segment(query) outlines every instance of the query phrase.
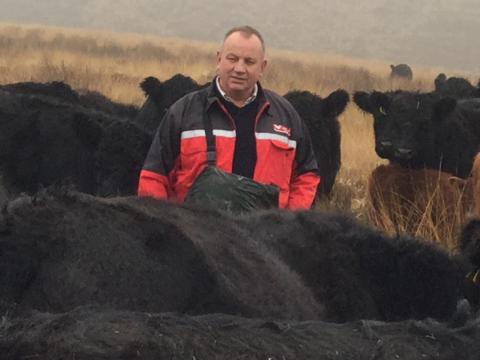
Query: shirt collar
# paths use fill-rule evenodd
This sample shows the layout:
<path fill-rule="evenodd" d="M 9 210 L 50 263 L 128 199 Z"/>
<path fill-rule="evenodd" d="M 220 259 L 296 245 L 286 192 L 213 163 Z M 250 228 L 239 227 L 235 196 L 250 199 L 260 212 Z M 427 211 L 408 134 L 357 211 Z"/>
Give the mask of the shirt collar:
<path fill-rule="evenodd" d="M 217 88 L 222 97 L 227 101 L 233 103 L 233 101 L 225 92 L 221 87 L 220 84 L 219 78 L 217 75 L 216 80 L 215 78 Z M 245 106 L 249 104 L 255 100 L 257 96 L 258 92 L 258 86 L 259 85 L 255 84 L 254 90 L 252 94 L 249 98 L 245 100 L 244 105 Z"/>

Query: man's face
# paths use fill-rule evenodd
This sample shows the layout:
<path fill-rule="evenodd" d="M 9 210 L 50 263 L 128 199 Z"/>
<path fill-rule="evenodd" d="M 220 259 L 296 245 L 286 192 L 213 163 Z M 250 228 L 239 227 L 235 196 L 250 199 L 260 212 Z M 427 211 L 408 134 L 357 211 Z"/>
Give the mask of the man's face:
<path fill-rule="evenodd" d="M 217 54 L 217 74 L 219 75 L 221 88 L 231 97 L 235 100 L 245 100 L 251 95 L 256 83 L 261 77 L 266 66 L 266 61 L 264 58 L 264 51 L 260 39 L 254 35 L 247 37 L 244 33 L 238 32 L 233 33 L 225 40 L 221 49 Z"/>

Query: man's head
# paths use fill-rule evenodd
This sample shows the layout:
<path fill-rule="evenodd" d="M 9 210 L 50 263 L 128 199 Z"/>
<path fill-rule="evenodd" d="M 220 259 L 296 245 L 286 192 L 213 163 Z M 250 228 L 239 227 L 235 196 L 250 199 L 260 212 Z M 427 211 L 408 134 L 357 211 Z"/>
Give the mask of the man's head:
<path fill-rule="evenodd" d="M 262 76 L 267 63 L 265 59 L 265 51 L 263 39 L 259 32 L 253 28 L 248 26 L 243 26 L 231 29 L 226 34 L 221 48 L 217 53 L 217 73 L 220 78 L 220 84 L 222 88 L 232 99 L 240 101 L 247 99 L 252 93 L 256 83 Z"/>

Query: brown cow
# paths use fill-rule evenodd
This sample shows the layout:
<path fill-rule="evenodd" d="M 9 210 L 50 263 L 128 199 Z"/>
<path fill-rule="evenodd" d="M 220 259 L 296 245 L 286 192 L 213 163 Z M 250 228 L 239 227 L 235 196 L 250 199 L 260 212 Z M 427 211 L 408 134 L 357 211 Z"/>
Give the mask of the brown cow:
<path fill-rule="evenodd" d="M 475 217 L 480 217 L 480 153 L 479 153 L 474 157 L 474 162 L 472 168 L 471 174 L 473 193 L 473 203 L 474 207 L 473 212 Z"/>
<path fill-rule="evenodd" d="M 378 166 L 372 173 L 369 179 L 368 190 L 371 207 L 370 216 L 374 224 L 387 231 L 400 231 L 438 240 L 447 248 L 451 250 L 457 247 L 456 241 L 451 240 L 457 238 L 458 231 L 463 223 L 468 212 L 472 206 L 472 181 L 460 179 L 449 174 L 430 169 L 410 169 L 391 164 Z M 479 173 L 478 187 L 480 190 L 480 175 Z"/>

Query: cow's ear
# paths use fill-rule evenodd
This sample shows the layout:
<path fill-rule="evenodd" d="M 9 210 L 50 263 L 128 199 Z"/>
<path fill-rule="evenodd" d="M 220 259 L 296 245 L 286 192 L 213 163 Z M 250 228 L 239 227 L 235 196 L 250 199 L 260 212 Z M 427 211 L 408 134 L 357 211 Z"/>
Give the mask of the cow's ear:
<path fill-rule="evenodd" d="M 156 78 L 151 76 L 146 78 L 140 83 L 140 87 L 143 91 L 146 97 L 150 96 L 155 102 L 156 102 L 160 101 L 163 95 L 163 83 Z"/>
<path fill-rule="evenodd" d="M 324 99 L 324 104 L 323 109 L 324 115 L 329 116 L 337 116 L 341 114 L 345 109 L 349 101 L 349 95 L 344 89 L 340 89 L 331 93 L 328 97 Z"/>
<path fill-rule="evenodd" d="M 371 105 L 370 98 L 371 95 L 369 93 L 362 91 L 358 91 L 354 93 L 353 98 L 354 101 L 357 106 L 362 110 L 369 113 L 373 113 L 374 110 Z"/>
<path fill-rule="evenodd" d="M 371 94 L 370 98 L 370 102 L 374 110 L 385 114 L 386 112 L 390 107 L 390 100 L 389 96 L 384 93 L 376 91 L 375 91 Z"/>
<path fill-rule="evenodd" d="M 457 103 L 457 100 L 453 98 L 449 97 L 445 97 L 435 103 L 434 108 L 434 118 L 440 120 L 444 118 L 446 116 L 453 112 L 456 107 Z"/>
<path fill-rule="evenodd" d="M 438 91 L 446 82 L 447 78 L 445 74 L 443 73 L 439 73 L 435 79 L 434 82 L 435 86 L 435 90 Z"/>

